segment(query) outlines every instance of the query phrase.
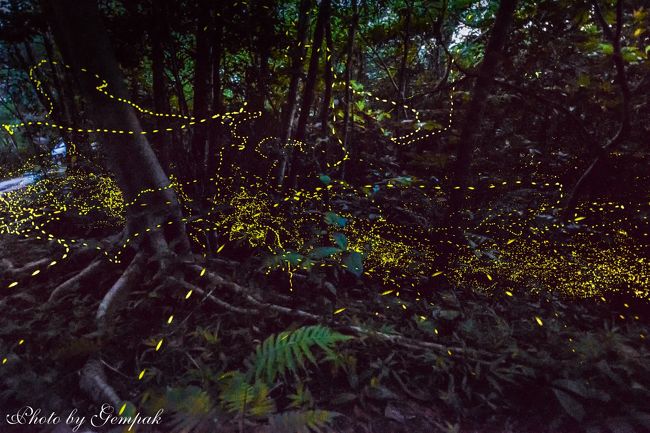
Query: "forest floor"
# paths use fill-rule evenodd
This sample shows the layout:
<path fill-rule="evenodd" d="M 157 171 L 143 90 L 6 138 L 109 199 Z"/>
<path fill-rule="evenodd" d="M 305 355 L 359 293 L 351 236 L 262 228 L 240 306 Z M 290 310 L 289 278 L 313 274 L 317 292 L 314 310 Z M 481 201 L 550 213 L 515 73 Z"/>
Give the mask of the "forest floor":
<path fill-rule="evenodd" d="M 88 182 L 57 180 L 38 190 L 37 199 L 18 193 L 3 202 L 10 217 L 29 208 L 27 222 L 6 224 L 0 239 L 1 273 L 8 286 L 0 302 L 1 407 L 9 409 L 30 405 L 63 413 L 77 407 L 96 414 L 99 405 L 79 389 L 79 373 L 90 358 L 102 362 L 107 380 L 123 399 L 147 414 L 164 407 L 168 431 L 224 431 L 293 431 L 276 427 L 284 414 L 325 417 L 336 432 L 505 432 L 650 431 L 650 371 L 647 244 L 639 242 L 647 228 L 647 209 L 612 201 L 582 206 L 570 222 L 562 223 L 551 209 L 550 192 L 514 183 L 519 189 L 491 192 L 493 182 L 486 183 L 478 193 L 498 197 L 465 231 L 467 245 L 441 260 L 446 233 L 425 227 L 441 198 L 434 183 L 400 176 L 378 180 L 362 194 L 352 194 L 349 186 L 325 178 L 327 197 L 259 219 L 265 196 L 252 190 L 234 197 L 220 222 L 221 238 L 200 237 L 208 230 L 200 221 L 189 228 L 196 243 L 212 242 L 213 254 L 203 261 L 203 270 L 233 284 L 209 283 L 192 287 L 158 287 L 146 281 L 130 293 L 110 340 L 98 337 L 94 317 L 100 301 L 119 273 L 116 263 L 73 290 L 51 297 L 52 290 L 84 269 L 97 253 L 113 259 L 107 238 L 117 221 L 111 212 L 110 187 L 99 177 L 84 177 Z M 246 389 L 243 408 L 229 400 L 233 378 L 265 377 L 254 371 L 262 347 L 282 348 L 280 341 L 316 325 L 353 338 L 314 345 L 302 368 L 286 364 L 264 384 L 256 381 Z M 288 227 L 297 220 L 295 233 L 305 239 L 302 249 L 261 252 L 272 231 Z M 319 210 L 317 203 L 327 203 L 329 211 Z"/>

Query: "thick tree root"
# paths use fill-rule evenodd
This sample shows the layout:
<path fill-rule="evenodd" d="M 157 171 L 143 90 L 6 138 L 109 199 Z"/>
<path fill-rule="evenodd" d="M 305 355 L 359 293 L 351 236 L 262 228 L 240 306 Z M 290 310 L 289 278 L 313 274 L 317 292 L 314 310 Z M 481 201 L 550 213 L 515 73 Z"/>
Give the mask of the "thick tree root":
<path fill-rule="evenodd" d="M 65 293 L 76 289 L 80 286 L 82 282 L 97 274 L 102 270 L 106 263 L 101 257 L 97 257 L 94 261 L 91 262 L 89 266 L 71 278 L 58 285 L 51 293 L 48 302 L 54 301 Z"/>
<path fill-rule="evenodd" d="M 101 362 L 95 359 L 91 359 L 86 363 L 81 372 L 80 385 L 82 389 L 89 395 L 93 397 L 96 401 L 105 403 L 108 402 L 112 404 L 114 408 L 119 408 L 119 406 L 122 401 L 114 389 L 108 384 L 104 370 Z"/>
<path fill-rule="evenodd" d="M 99 332 L 104 334 L 108 329 L 112 318 L 122 301 L 128 294 L 131 288 L 140 280 L 143 273 L 144 263 L 144 253 L 138 252 L 126 269 L 105 295 L 99 305 L 96 315 L 96 321 Z"/>

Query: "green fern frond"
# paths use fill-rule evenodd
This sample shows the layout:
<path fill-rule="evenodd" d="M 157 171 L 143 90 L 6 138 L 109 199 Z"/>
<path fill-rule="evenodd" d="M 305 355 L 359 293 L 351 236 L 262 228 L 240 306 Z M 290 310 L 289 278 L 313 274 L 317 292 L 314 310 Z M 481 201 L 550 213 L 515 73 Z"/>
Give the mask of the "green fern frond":
<path fill-rule="evenodd" d="M 327 427 L 335 417 L 341 415 L 335 412 L 320 410 L 310 410 L 306 411 L 289 411 L 274 415 L 269 418 L 269 425 L 272 433 L 298 433 L 321 432 L 323 428 Z"/>
<path fill-rule="evenodd" d="M 296 374 L 299 368 L 305 369 L 306 360 L 315 365 L 317 361 L 311 349 L 315 346 L 320 347 L 330 359 L 337 357 L 331 347 L 336 343 L 353 338 L 334 331 L 324 326 L 314 325 L 299 328 L 293 331 L 286 331 L 272 335 L 257 347 L 250 361 L 249 377 L 262 378 L 268 383 L 272 383 L 278 375 L 284 375 L 286 370 Z"/>
<path fill-rule="evenodd" d="M 203 390 L 197 387 L 190 386 L 183 388 L 169 388 L 166 393 L 163 399 L 164 407 L 173 414 L 170 424 L 172 433 L 206 433 L 214 430 L 214 426 L 215 409 L 209 395 Z"/>
<path fill-rule="evenodd" d="M 233 413 L 248 415 L 255 417 L 265 417 L 276 411 L 273 399 L 269 395 L 270 392 L 268 387 L 265 383 L 257 382 L 253 385 L 249 384 L 244 375 L 238 372 L 233 372 L 226 377 L 221 392 L 220 397 L 222 404 L 226 411 Z"/>

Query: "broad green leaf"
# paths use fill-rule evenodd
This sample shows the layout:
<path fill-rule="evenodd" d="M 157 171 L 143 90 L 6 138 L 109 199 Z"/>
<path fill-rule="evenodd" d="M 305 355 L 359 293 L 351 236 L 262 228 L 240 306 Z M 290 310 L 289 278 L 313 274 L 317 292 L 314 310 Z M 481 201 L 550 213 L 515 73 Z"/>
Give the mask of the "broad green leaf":
<path fill-rule="evenodd" d="M 347 223 L 347 219 L 333 212 L 327 212 L 324 219 L 327 224 L 335 226 L 341 228 L 345 227 Z"/>
<path fill-rule="evenodd" d="M 334 247 L 318 247 L 309 252 L 309 256 L 314 259 L 321 259 L 329 257 L 334 255 L 342 251 L 340 248 Z"/>
<path fill-rule="evenodd" d="M 348 242 L 347 238 L 344 234 L 337 232 L 332 234 L 332 236 L 336 244 L 343 250 L 347 250 L 348 246 Z"/>
<path fill-rule="evenodd" d="M 343 262 L 347 270 L 360 278 L 363 273 L 363 258 L 361 254 L 353 250 L 344 257 Z"/>

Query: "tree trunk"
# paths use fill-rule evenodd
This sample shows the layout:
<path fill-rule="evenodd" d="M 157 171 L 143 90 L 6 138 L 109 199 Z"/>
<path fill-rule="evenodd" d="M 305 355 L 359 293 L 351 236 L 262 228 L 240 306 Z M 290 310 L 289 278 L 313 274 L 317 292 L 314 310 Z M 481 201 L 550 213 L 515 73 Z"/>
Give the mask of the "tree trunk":
<path fill-rule="evenodd" d="M 208 117 L 210 104 L 211 54 L 212 37 L 209 29 L 211 25 L 210 18 L 210 6 L 208 0 L 199 0 L 197 4 L 196 54 L 194 76 L 193 107 L 193 116 L 199 121 Z M 191 146 L 191 153 L 194 166 L 192 171 L 194 178 L 200 180 L 197 184 L 201 191 L 205 178 L 207 153 L 206 149 L 208 133 L 205 124 L 197 123 L 193 132 Z"/>
<path fill-rule="evenodd" d="M 304 141 L 306 134 L 306 128 L 309 118 L 310 112 L 314 97 L 315 87 L 318 70 L 319 56 L 323 40 L 326 24 L 329 20 L 331 0 L 322 0 L 320 6 L 313 38 L 311 56 L 303 93 L 303 97 L 300 115 L 294 138 L 299 141 Z"/>
<path fill-rule="evenodd" d="M 66 61 L 77 75 L 79 91 L 89 104 L 91 118 L 97 128 L 112 130 L 127 130 L 128 134 L 105 134 L 102 138 L 102 148 L 126 202 L 137 199 L 141 206 L 131 206 L 126 209 L 127 223 L 127 232 L 137 232 L 165 221 L 171 222 L 169 245 L 178 246 L 179 250 L 186 250 L 189 246 L 181 220 L 180 205 L 173 191 L 168 188 L 169 182 L 142 130 L 133 108 L 127 104 L 119 104 L 97 91 L 98 82 L 94 74 L 98 75 L 107 82 L 109 91 L 117 98 L 128 98 L 127 89 L 106 32 L 96 3 L 92 1 L 62 0 L 43 0 L 42 5 L 51 21 L 56 41 Z M 138 198 L 138 194 L 146 188 L 153 191 Z M 86 68 L 90 73 L 83 73 L 81 68 Z"/>
<path fill-rule="evenodd" d="M 349 137 L 349 129 L 352 98 L 351 86 L 350 86 L 353 62 L 355 38 L 357 28 L 359 19 L 359 15 L 357 5 L 357 0 L 352 0 L 352 18 L 348 32 L 347 44 L 346 63 L 344 75 L 345 86 L 344 93 L 344 105 L 343 128 L 343 145 L 346 151 L 350 152 Z M 345 165 L 342 170 L 342 177 L 344 177 L 345 171 Z"/>
<path fill-rule="evenodd" d="M 313 38 L 309 67 L 303 91 L 303 96 L 300 114 L 297 127 L 294 135 L 294 139 L 301 142 L 305 142 L 307 125 L 310 115 L 310 113 L 313 102 L 320 55 L 326 24 L 329 20 L 331 0 L 322 0 L 320 6 Z M 291 173 L 292 184 L 296 184 L 299 173 L 305 171 L 306 166 L 301 159 L 299 154 L 294 153 L 293 157 Z"/>
<path fill-rule="evenodd" d="M 221 17 L 221 11 L 217 9 L 215 13 L 213 29 L 213 50 L 211 59 L 212 63 L 212 112 L 217 113 L 222 113 L 223 109 L 222 80 L 221 70 L 224 56 L 223 35 L 223 21 Z M 221 145 L 221 140 L 219 140 L 219 135 L 221 130 L 219 122 L 213 122 L 209 128 L 208 146 L 207 155 L 207 172 L 206 177 L 212 177 L 216 175 L 218 161 L 217 154 L 217 146 Z"/>
<path fill-rule="evenodd" d="M 499 5 L 492 31 L 487 44 L 483 60 L 479 68 L 477 77 L 473 88 L 471 100 L 467 108 L 457 149 L 455 167 L 452 179 L 449 216 L 455 218 L 463 206 L 466 192 L 475 143 L 476 133 L 480 128 L 483 112 L 495 71 L 508 33 L 508 29 L 512 20 L 516 6 L 518 0 L 502 0 Z"/>
<path fill-rule="evenodd" d="M 331 26 L 331 22 L 329 19 L 326 24 L 325 33 L 326 46 L 325 59 L 324 79 L 325 83 L 325 88 L 321 112 L 321 126 L 322 136 L 326 138 L 329 134 L 329 122 L 330 106 L 332 97 L 333 77 L 334 72 L 332 58 L 334 49 Z"/>
<path fill-rule="evenodd" d="M 404 106 L 406 98 L 406 90 L 408 79 L 408 60 L 410 36 L 410 31 L 412 8 L 410 3 L 406 1 L 406 8 L 403 41 L 403 49 L 398 78 L 398 89 L 401 109 L 403 110 L 404 118 L 408 118 L 408 113 Z M 399 119 L 399 110 L 398 108 L 397 113 Z"/>
<path fill-rule="evenodd" d="M 305 53 L 305 46 L 309 25 L 309 12 L 311 5 L 311 0 L 301 0 L 298 13 L 297 34 L 296 43 L 293 47 L 291 54 L 290 82 L 287 95 L 287 99 L 282 114 L 282 127 L 281 144 L 284 148 L 279 160 L 277 176 L 276 180 L 279 186 L 283 185 L 290 153 L 286 146 L 288 141 L 292 135 L 298 101 L 298 88 L 302 71 L 303 57 Z"/>

